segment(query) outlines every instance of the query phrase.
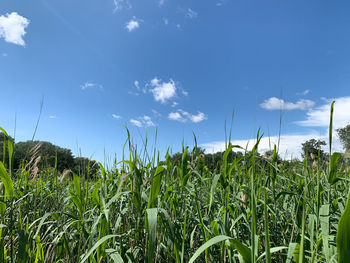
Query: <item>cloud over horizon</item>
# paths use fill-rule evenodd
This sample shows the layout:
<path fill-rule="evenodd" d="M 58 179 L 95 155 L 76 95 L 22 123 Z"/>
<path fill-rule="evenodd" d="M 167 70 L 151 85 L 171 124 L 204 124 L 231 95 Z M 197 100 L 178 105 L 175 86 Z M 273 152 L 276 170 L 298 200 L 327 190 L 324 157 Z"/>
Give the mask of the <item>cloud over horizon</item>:
<path fill-rule="evenodd" d="M 328 127 L 330 120 L 330 109 L 333 99 L 328 99 L 324 99 L 324 104 L 314 109 L 309 110 L 306 115 L 306 120 L 295 122 L 301 126 L 318 127 Z M 333 120 L 333 124 L 334 128 L 341 128 L 349 124 L 350 124 L 350 97 L 342 97 L 334 99 L 335 102 L 334 107 Z"/>
<path fill-rule="evenodd" d="M 308 140 L 312 139 L 321 140 L 328 142 L 328 134 L 321 135 L 315 132 L 311 133 L 305 134 L 285 134 L 280 136 L 279 155 L 284 159 L 301 158 L 302 148 L 301 144 Z M 278 136 L 264 136 L 261 140 L 259 144 L 258 151 L 261 153 L 271 150 L 273 150 L 274 146 L 278 144 Z M 225 141 L 215 141 L 202 144 L 200 146 L 204 148 L 207 153 L 213 153 L 225 150 Z M 249 138 L 251 139 L 233 140 L 231 142 L 232 144 L 241 146 L 243 148 L 247 148 L 248 152 L 252 149 L 255 144 L 256 140 L 255 138 Z M 332 146 L 333 151 L 342 151 L 342 146 L 339 139 L 335 135 Z M 324 146 L 323 150 L 328 151 L 328 146 Z"/>

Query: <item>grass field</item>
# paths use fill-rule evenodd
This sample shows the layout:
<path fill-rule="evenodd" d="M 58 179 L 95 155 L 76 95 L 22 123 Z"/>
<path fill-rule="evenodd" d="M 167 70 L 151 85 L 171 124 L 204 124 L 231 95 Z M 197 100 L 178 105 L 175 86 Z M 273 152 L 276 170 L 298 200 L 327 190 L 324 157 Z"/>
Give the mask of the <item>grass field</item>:
<path fill-rule="evenodd" d="M 350 206 L 346 207 L 349 184 L 349 172 L 346 158 L 341 153 L 333 153 L 327 162 L 310 164 L 306 161 L 293 163 L 286 161 L 278 162 L 276 150 L 270 159 L 265 159 L 257 154 L 260 137 L 258 133 L 255 147 L 244 156 L 232 158 L 232 151 L 237 149 L 229 143 L 222 159 L 222 165 L 213 171 L 204 166 L 203 156 L 196 154 L 196 148 L 183 147 L 182 161 L 173 164 L 167 154 L 161 166 L 157 160 L 156 153 L 150 162 L 137 153 L 128 139 L 130 154 L 114 168 L 106 169 L 100 164 L 100 173 L 92 179 L 82 175 L 61 174 L 52 168 L 33 174 L 33 167 L 24 166 L 20 172 L 11 168 L 12 142 L 8 141 L 9 164 L 0 162 L 0 237 L 0 262 L 293 262 L 349 262 L 350 218 Z"/>

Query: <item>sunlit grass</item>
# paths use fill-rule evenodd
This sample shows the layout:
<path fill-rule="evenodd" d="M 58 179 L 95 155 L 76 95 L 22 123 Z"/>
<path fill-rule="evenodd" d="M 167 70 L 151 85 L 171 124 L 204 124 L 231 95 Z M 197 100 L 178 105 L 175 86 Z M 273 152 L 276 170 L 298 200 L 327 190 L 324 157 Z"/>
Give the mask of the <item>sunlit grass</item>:
<path fill-rule="evenodd" d="M 328 164 L 309 167 L 307 161 L 293 163 L 286 161 L 278 163 L 276 147 L 270 161 L 257 154 L 261 136 L 258 132 L 256 143 L 253 150 L 242 156 L 232 154 L 236 147 L 228 143 L 220 167 L 212 170 L 205 166 L 204 157 L 197 153 L 196 145 L 189 153 L 187 147 L 183 147 L 182 158 L 179 162 L 172 162 L 168 152 L 163 163 L 156 160 L 156 150 L 151 160 L 136 152 L 128 139 L 131 157 L 120 162 L 118 168 L 106 169 L 100 164 L 100 172 L 93 179 L 80 175 L 63 176 L 53 169 L 42 170 L 34 179 L 30 174 L 30 167 L 25 166 L 17 172 L 12 168 L 13 142 L 8 138 L 8 163 L 0 162 L 0 262 L 237 262 L 338 262 L 347 262 L 349 250 L 349 203 L 346 207 L 349 184 L 349 173 L 345 171 L 346 166 L 338 164 L 341 153 L 332 153 Z"/>

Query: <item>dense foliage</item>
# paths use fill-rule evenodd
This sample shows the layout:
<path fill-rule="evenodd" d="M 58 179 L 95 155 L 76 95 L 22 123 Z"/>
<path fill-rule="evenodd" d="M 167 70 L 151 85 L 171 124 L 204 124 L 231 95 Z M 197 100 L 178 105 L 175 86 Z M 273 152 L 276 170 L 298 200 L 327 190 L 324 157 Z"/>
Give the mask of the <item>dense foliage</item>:
<path fill-rule="evenodd" d="M 54 168 L 61 173 L 65 170 L 70 170 L 77 174 L 84 173 L 91 177 L 93 177 L 98 172 L 99 168 L 97 162 L 83 157 L 74 157 L 71 150 L 57 146 L 49 142 L 41 141 L 28 141 L 24 142 L 19 142 L 14 144 L 13 163 L 13 168 L 16 170 L 21 170 L 23 165 L 37 168 L 37 172 L 49 168 Z M 0 132 L 0 160 L 6 163 L 8 162 L 8 155 L 4 154 L 7 150 L 6 138 L 5 134 Z M 9 138 L 13 141 L 13 138 Z"/>
<path fill-rule="evenodd" d="M 350 204 L 346 205 L 349 186 L 349 164 L 345 154 L 331 153 L 328 160 L 315 157 L 310 166 L 308 161 L 285 161 L 278 158 L 276 149 L 264 156 L 257 154 L 260 138 L 259 134 L 252 151 L 241 154 L 234 151 L 238 149 L 229 144 L 225 152 L 212 156 L 208 159 L 196 146 L 189 152 L 188 147 L 183 147 L 183 153 L 171 156 L 167 153 L 164 163 L 153 160 L 146 163 L 133 148 L 129 140 L 130 158 L 107 170 L 101 164 L 99 173 L 92 179 L 88 176 L 74 174 L 72 178 L 56 169 L 42 169 L 34 178 L 29 165 L 16 172 L 11 167 L 12 144 L 9 138 L 8 163 L 0 163 L 0 262 L 191 262 L 347 262 L 350 249 Z"/>

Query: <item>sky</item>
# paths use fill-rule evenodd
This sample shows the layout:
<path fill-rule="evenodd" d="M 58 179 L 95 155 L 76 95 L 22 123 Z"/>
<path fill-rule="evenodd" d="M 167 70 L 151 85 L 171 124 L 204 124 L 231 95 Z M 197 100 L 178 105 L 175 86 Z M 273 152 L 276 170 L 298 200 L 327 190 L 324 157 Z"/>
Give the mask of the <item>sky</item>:
<path fill-rule="evenodd" d="M 232 141 L 250 149 L 259 128 L 264 135 L 259 151 L 266 151 L 280 138 L 280 155 L 285 158 L 300 157 L 301 143 L 311 138 L 327 140 L 330 104 L 335 99 L 334 128 L 340 128 L 350 123 L 350 1 L 298 0 L 209 0 L 205 1 L 183 0 L 39 0 L 35 1 L 1 0 L 0 12 L 0 125 L 19 141 L 31 140 L 43 103 L 35 139 L 49 141 L 59 146 L 71 149 L 76 156 L 84 156 L 101 161 L 113 158 L 121 159 L 123 146 L 127 138 L 126 126 L 129 130 L 134 144 L 141 150 L 147 140 L 149 148 L 158 149 L 163 156 L 168 148 L 173 152 L 180 151 L 182 142 L 193 147 L 195 134 L 199 145 L 209 153 L 223 150 L 225 146 L 225 128 L 230 129 L 232 116 Z M 334 150 L 343 150 L 334 134 Z"/>

